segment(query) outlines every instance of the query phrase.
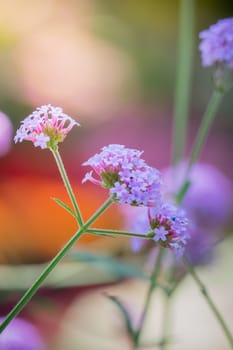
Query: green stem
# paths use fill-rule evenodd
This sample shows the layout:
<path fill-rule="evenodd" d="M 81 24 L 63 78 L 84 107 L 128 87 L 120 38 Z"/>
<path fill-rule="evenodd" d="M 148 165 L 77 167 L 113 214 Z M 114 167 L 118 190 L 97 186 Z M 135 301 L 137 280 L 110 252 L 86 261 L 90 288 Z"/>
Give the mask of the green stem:
<path fill-rule="evenodd" d="M 188 117 L 188 113 L 190 97 L 192 64 L 193 48 L 194 39 L 193 41 L 194 23 L 195 11 L 194 0 L 180 0 L 179 27 L 178 57 L 177 68 L 177 73 L 175 91 L 173 136 L 173 154 L 172 156 L 174 165 L 181 160 L 185 148 L 186 140 Z"/>
<path fill-rule="evenodd" d="M 211 298 L 205 286 L 201 280 L 200 279 L 195 270 L 191 265 L 185 257 L 183 260 L 186 267 L 188 271 L 196 283 L 211 309 L 223 331 L 230 345 L 230 349 L 233 349 L 233 336 L 223 318 L 220 313 L 215 304 Z"/>
<path fill-rule="evenodd" d="M 163 317 L 162 331 L 162 335 L 160 345 L 160 350 L 165 350 L 170 340 L 169 331 L 170 331 L 171 315 L 171 300 L 176 288 L 177 284 L 176 280 L 175 279 L 176 270 L 177 268 L 176 259 L 174 255 L 172 255 L 173 259 L 173 260 L 170 267 L 168 271 L 167 281 L 169 286 L 168 288 L 164 290 L 165 297 L 165 301 L 163 314 L 164 318 Z"/>
<path fill-rule="evenodd" d="M 69 250 L 82 235 L 87 229 L 112 203 L 112 199 L 111 198 L 104 202 L 103 204 L 91 217 L 71 238 L 57 254 L 50 262 L 41 273 L 33 284 L 26 292 L 19 301 L 9 313 L 0 325 L 0 334 L 7 326 L 21 311 L 24 307 L 30 300 L 40 287 L 46 278 L 53 270 L 56 266 L 62 259 Z"/>
<path fill-rule="evenodd" d="M 200 152 L 202 148 L 208 132 L 210 128 L 218 109 L 222 100 L 224 94 L 223 91 L 219 90 L 214 90 L 214 91 L 210 99 L 205 112 L 202 119 L 197 135 L 192 148 L 187 170 L 187 178 L 188 176 L 192 166 L 197 160 L 199 156 Z"/>
<path fill-rule="evenodd" d="M 135 347 L 135 349 L 138 349 L 141 334 L 149 308 L 153 292 L 157 286 L 157 281 L 160 271 L 162 260 L 165 250 L 164 248 L 159 248 L 159 252 L 156 260 L 155 263 L 154 269 L 151 276 L 150 280 L 150 284 L 146 298 L 143 310 L 142 316 L 140 321 L 140 325 L 135 335 L 134 341 Z"/>
<path fill-rule="evenodd" d="M 70 198 L 72 204 L 75 211 L 75 216 L 76 214 L 77 221 L 80 227 L 82 227 L 83 223 L 83 221 L 81 213 L 79 208 L 74 194 L 70 183 L 68 177 L 62 160 L 60 154 L 58 150 L 55 150 L 57 151 L 51 149 L 52 153 L 54 157 L 64 184 Z"/>
<path fill-rule="evenodd" d="M 180 205 L 182 202 L 185 196 L 191 185 L 191 184 L 190 180 L 186 179 L 183 183 L 183 184 L 178 192 L 175 197 L 176 203 L 178 205 Z"/>
<path fill-rule="evenodd" d="M 202 119 L 197 135 L 192 148 L 185 176 L 182 184 L 176 196 L 176 200 L 177 204 L 180 204 L 185 196 L 188 190 L 191 185 L 189 178 L 190 172 L 194 163 L 196 162 L 199 156 L 205 140 L 207 136 L 209 130 L 216 114 L 222 100 L 224 94 L 223 90 L 214 90 L 214 91 L 210 99 L 205 112 Z"/>
<path fill-rule="evenodd" d="M 119 235 L 124 236 L 135 237 L 143 239 L 152 239 L 152 237 L 145 235 L 134 233 L 133 232 L 121 231 L 116 230 L 102 229 L 90 228 L 85 231 L 88 233 L 99 233 L 108 235 Z"/>
<path fill-rule="evenodd" d="M 163 313 L 162 336 L 162 340 L 160 344 L 160 350 L 165 350 L 167 346 L 166 346 L 168 342 L 168 337 L 170 326 L 170 311 L 171 299 L 171 295 L 167 294 L 165 294 L 165 301 Z"/>

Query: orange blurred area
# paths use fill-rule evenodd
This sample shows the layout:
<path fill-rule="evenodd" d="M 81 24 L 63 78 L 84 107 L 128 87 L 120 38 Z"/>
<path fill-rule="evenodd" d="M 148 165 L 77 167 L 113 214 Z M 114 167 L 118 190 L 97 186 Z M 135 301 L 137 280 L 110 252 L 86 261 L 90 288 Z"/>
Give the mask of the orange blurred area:
<path fill-rule="evenodd" d="M 63 184 L 58 180 L 42 178 L 29 178 L 10 179 L 1 181 L 0 186 L 0 220 L 1 224 L 0 247 L 0 262 L 3 263 L 41 262 L 50 259 L 72 235 L 77 229 L 77 225 L 75 219 L 67 212 L 53 201 L 52 197 L 58 198 L 69 205 L 69 199 L 66 194 Z M 106 192 L 87 184 L 84 186 L 74 186 L 74 191 L 78 196 L 79 205 L 83 215 L 84 220 L 91 216 L 94 212 L 106 198 Z M 94 227 L 104 228 L 105 227 L 116 229 L 120 227 L 121 223 L 121 216 L 118 209 L 114 205 L 94 223 Z M 86 247 L 95 241 L 103 241 L 105 251 L 108 245 L 108 240 L 104 238 L 85 234 L 80 240 L 79 244 Z M 101 248 L 101 243 L 97 246 Z"/>

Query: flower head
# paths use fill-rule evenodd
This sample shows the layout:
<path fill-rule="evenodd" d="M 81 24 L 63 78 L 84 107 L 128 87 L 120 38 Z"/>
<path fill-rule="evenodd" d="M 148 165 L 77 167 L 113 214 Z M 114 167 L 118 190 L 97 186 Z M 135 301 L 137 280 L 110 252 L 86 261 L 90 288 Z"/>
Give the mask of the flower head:
<path fill-rule="evenodd" d="M 151 207 L 147 209 L 143 208 L 140 211 L 132 213 L 126 214 L 127 225 L 129 229 L 137 233 L 145 234 L 149 234 L 156 243 L 165 248 L 169 248 L 174 251 L 177 257 L 183 255 L 186 244 L 190 237 L 189 233 L 190 229 L 190 225 L 185 213 L 182 209 L 169 203 L 164 203 L 157 207 Z M 131 243 L 132 248 L 135 252 L 139 251 L 148 240 L 149 239 L 144 240 L 139 238 L 132 238 Z"/>
<path fill-rule="evenodd" d="M 11 145 L 12 138 L 13 128 L 12 124 L 9 118 L 2 112 L 0 112 L 0 156 L 4 156 L 9 150 Z"/>
<path fill-rule="evenodd" d="M 39 146 L 43 149 L 47 148 L 56 149 L 58 144 L 64 140 L 66 136 L 73 127 L 75 125 L 80 126 L 77 122 L 69 116 L 64 113 L 61 107 L 54 107 L 50 104 L 39 107 L 31 114 L 22 121 L 20 127 L 17 131 L 14 140 L 16 142 L 22 142 L 23 140 L 32 141 L 35 147 Z"/>
<path fill-rule="evenodd" d="M 154 240 L 164 247 L 167 247 L 174 251 L 177 257 L 183 255 L 185 247 L 190 236 L 189 232 L 190 228 L 189 226 L 189 222 L 183 209 L 169 203 L 163 203 L 160 208 L 149 208 L 149 220 L 151 229 L 154 233 Z"/>
<path fill-rule="evenodd" d="M 233 18 L 228 18 L 220 20 L 215 24 L 210 26 L 210 28 L 201 32 L 199 36 L 202 41 L 201 42 L 199 48 L 201 52 L 203 66 L 210 66 L 216 63 L 223 63 L 232 70 L 233 68 Z"/>
<path fill-rule="evenodd" d="M 114 200 L 122 204 L 129 204 L 137 206 L 141 205 L 148 206 L 154 205 L 160 201 L 160 189 L 161 181 L 160 174 L 158 170 L 147 165 L 145 161 L 141 157 L 142 152 L 138 150 L 126 148 L 124 145 L 112 144 L 106 147 L 103 147 L 101 153 L 95 155 L 83 164 L 91 166 L 100 179 L 96 179 L 92 176 L 92 172 L 87 173 L 83 181 L 84 182 L 88 180 L 105 188 L 109 188 L 112 196 Z"/>

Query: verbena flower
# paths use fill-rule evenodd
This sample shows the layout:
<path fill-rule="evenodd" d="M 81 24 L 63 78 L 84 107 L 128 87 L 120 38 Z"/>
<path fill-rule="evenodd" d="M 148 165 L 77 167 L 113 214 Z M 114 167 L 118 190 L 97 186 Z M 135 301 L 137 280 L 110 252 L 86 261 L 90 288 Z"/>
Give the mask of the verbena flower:
<path fill-rule="evenodd" d="M 11 145 L 12 139 L 13 127 L 11 122 L 9 118 L 2 112 L 0 112 L 0 156 L 4 156 L 9 150 Z"/>
<path fill-rule="evenodd" d="M 92 176 L 93 171 L 87 173 L 83 181 L 84 182 L 88 180 L 105 188 L 109 189 L 112 196 L 115 201 L 123 204 L 151 206 L 160 203 L 161 197 L 160 189 L 161 185 L 161 178 L 158 170 L 147 165 L 145 161 L 141 157 L 142 151 L 126 148 L 124 145 L 112 144 L 106 147 L 103 147 L 101 152 L 95 155 L 82 165 L 91 166 L 100 179 L 97 179 Z"/>
<path fill-rule="evenodd" d="M 199 48 L 201 52 L 203 66 L 210 66 L 216 63 L 224 63 L 228 67 L 232 69 L 233 67 L 233 18 L 228 18 L 220 20 L 215 24 L 210 26 L 210 28 L 201 32 L 199 36 L 201 40 Z"/>
<path fill-rule="evenodd" d="M 39 334 L 39 333 L 35 326 L 30 323 L 29 322 L 19 318 L 17 318 L 12 321 L 0 336 L 0 349 L 9 350 L 45 350 L 45 346 L 44 342 Z M 0 317 L 0 323 L 5 319 Z"/>
<path fill-rule="evenodd" d="M 14 139 L 15 143 L 24 141 L 24 140 L 33 142 L 34 146 L 38 146 L 43 149 L 47 148 L 56 149 L 58 144 L 64 140 L 66 136 L 73 127 L 75 125 L 80 126 L 77 122 L 69 116 L 64 113 L 61 107 L 54 107 L 50 104 L 39 107 L 31 114 L 22 121 L 20 127 L 17 131 Z"/>
<path fill-rule="evenodd" d="M 177 257 L 182 256 L 184 252 L 187 241 L 190 237 L 189 230 L 189 222 L 183 209 L 169 203 L 163 203 L 160 208 L 150 208 L 148 214 L 149 212 L 149 218 L 150 226 L 152 231 L 155 235 L 153 239 L 163 247 L 167 247 L 174 251 Z"/>
<path fill-rule="evenodd" d="M 130 215 L 131 217 L 128 226 L 128 228 L 137 233 L 145 234 L 149 234 L 156 243 L 165 248 L 168 248 L 175 252 L 176 256 L 179 257 L 183 255 L 187 242 L 190 237 L 190 225 L 185 213 L 182 209 L 172 204 L 168 203 L 164 203 L 157 207 L 151 207 L 146 210 L 144 209 L 137 213 L 135 211 L 135 216 Z M 139 238 L 134 238 L 131 240 L 131 244 L 133 251 L 139 251 L 142 247 L 148 240 L 143 240 Z"/>

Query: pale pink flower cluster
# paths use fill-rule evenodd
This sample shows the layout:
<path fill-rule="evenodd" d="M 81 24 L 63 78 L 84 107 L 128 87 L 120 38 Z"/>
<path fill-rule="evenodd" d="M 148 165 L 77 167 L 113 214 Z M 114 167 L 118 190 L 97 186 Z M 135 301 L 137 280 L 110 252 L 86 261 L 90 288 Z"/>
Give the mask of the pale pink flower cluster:
<path fill-rule="evenodd" d="M 22 121 L 20 127 L 17 131 L 14 140 L 16 142 L 21 142 L 25 140 L 33 142 L 34 146 L 38 146 L 43 149 L 48 148 L 56 149 L 58 143 L 62 142 L 71 129 L 75 126 L 79 126 L 79 123 L 69 116 L 63 112 L 62 108 L 58 107 L 54 107 L 50 104 L 39 107 L 31 114 Z"/>

